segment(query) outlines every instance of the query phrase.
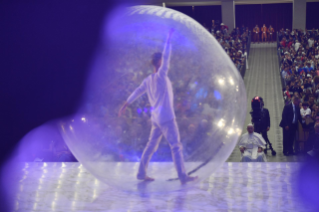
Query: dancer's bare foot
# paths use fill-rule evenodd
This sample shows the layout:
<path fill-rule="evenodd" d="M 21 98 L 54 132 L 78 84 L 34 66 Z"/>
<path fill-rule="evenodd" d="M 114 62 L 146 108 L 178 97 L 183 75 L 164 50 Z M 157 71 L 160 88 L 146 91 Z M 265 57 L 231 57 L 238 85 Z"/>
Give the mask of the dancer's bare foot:
<path fill-rule="evenodd" d="M 182 185 L 183 184 L 186 184 L 188 182 L 194 181 L 198 179 L 198 176 L 193 177 L 189 176 L 188 175 L 185 179 L 181 180 Z"/>
<path fill-rule="evenodd" d="M 137 177 L 138 180 L 149 181 L 154 181 L 155 179 L 147 176 L 143 178 L 139 177 Z"/>

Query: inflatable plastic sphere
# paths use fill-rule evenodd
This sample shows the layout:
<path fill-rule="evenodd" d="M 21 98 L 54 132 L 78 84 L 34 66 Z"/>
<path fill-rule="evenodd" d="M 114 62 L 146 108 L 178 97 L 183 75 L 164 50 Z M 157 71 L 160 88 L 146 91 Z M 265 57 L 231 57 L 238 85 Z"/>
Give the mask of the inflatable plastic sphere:
<path fill-rule="evenodd" d="M 72 117 L 66 118 L 59 123 L 62 135 L 69 148 L 77 159 L 89 171 L 100 180 L 111 186 L 127 191 L 160 192 L 177 190 L 191 186 L 206 179 L 223 164 L 232 152 L 241 133 L 246 115 L 246 93 L 243 81 L 239 73 L 228 56 L 211 34 L 197 22 L 182 13 L 166 8 L 154 6 L 135 6 L 116 10 L 107 20 L 103 29 L 103 36 L 93 63 L 83 101 L 78 113 Z M 169 103 L 164 103 L 157 99 L 149 100 L 147 92 L 155 92 L 146 89 L 145 93 L 129 104 L 125 111 L 119 117 L 119 111 L 132 92 L 142 84 L 149 75 L 156 76 L 155 70 L 166 71 L 164 85 L 157 81 L 149 80 L 152 89 L 159 90 Z M 143 163 L 148 176 L 156 179 L 151 182 L 138 181 L 137 176 L 142 155 L 150 137 L 150 133 L 155 122 L 157 137 L 152 143 L 154 152 L 148 165 Z M 198 176 L 198 180 L 184 184 L 178 178 L 177 170 L 183 166 L 186 174 L 190 176 Z M 163 53 L 159 69 L 152 62 L 152 58 L 155 52 Z M 161 116 L 160 120 L 166 120 L 169 125 L 165 125 L 154 118 L 155 114 Z M 174 166 L 173 154 L 179 154 L 180 157 Z M 170 47 L 163 51 L 170 33 Z M 170 142 L 166 139 L 172 131 L 175 136 Z M 173 113 L 165 113 L 165 107 L 172 107 Z"/>

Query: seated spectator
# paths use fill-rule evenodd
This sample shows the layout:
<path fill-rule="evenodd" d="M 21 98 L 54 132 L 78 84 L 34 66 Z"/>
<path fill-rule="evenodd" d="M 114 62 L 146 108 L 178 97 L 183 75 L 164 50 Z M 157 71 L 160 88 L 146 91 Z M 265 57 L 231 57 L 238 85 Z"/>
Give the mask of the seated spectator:
<path fill-rule="evenodd" d="M 304 102 L 308 102 L 309 100 L 310 94 L 311 96 L 311 91 L 308 89 L 304 89 L 303 92 L 302 100 L 300 101 Z"/>
<path fill-rule="evenodd" d="M 310 62 L 309 61 L 305 63 L 307 64 L 304 66 L 305 73 L 307 74 L 307 77 L 311 77 L 310 73 L 313 69 L 313 67 L 312 67 Z"/>
<path fill-rule="evenodd" d="M 307 140 L 309 136 L 309 127 L 311 116 L 311 111 L 307 102 L 302 102 L 304 103 L 300 103 L 300 112 L 302 119 L 302 123 L 298 123 L 298 126 L 296 140 L 298 143 L 299 147 L 296 148 L 300 150 L 300 152 L 304 152 L 304 145 Z"/>
<path fill-rule="evenodd" d="M 212 20 L 211 33 L 214 34 L 215 34 L 217 27 L 214 20 Z"/>
<path fill-rule="evenodd" d="M 298 74 L 301 75 L 305 75 L 306 74 L 304 68 L 305 67 L 301 64 L 299 64 L 297 70 Z"/>
<path fill-rule="evenodd" d="M 221 33 L 225 36 L 229 35 L 228 34 L 228 28 L 229 30 L 228 26 L 227 26 L 223 23 L 220 24 L 221 29 Z"/>
<path fill-rule="evenodd" d="M 311 109 L 312 109 L 315 104 L 314 100 L 314 96 L 311 94 L 309 97 L 309 101 L 308 102 L 310 110 Z"/>
<path fill-rule="evenodd" d="M 286 43 L 286 47 L 289 49 L 292 45 L 293 44 L 293 40 L 291 36 L 287 41 Z"/>
<path fill-rule="evenodd" d="M 289 66 L 289 67 L 293 65 L 293 62 L 289 53 L 287 51 L 287 54 L 285 54 L 285 58 L 284 61 L 285 65 Z"/>
<path fill-rule="evenodd" d="M 291 71 L 290 71 L 288 66 L 286 67 L 285 68 L 282 72 L 282 77 L 284 80 L 286 84 L 286 85 L 290 83 L 291 79 Z"/>
<path fill-rule="evenodd" d="M 299 56 L 297 56 L 295 62 L 297 67 L 298 65 L 298 68 L 301 63 L 302 65 L 301 57 Z"/>
<path fill-rule="evenodd" d="M 285 37 L 283 37 L 280 43 L 282 47 L 286 47 L 286 41 Z"/>
<path fill-rule="evenodd" d="M 312 91 L 312 81 L 311 77 L 307 76 L 307 79 L 306 77 L 304 84 L 303 82 L 304 86 L 304 89 Z"/>
<path fill-rule="evenodd" d="M 302 123 L 305 124 L 306 122 L 306 118 L 310 116 L 311 116 L 311 108 L 310 110 L 308 102 L 304 102 L 303 101 L 302 106 L 300 110 L 301 115 L 302 119 Z"/>
<path fill-rule="evenodd" d="M 300 95 L 298 96 L 302 96 L 303 90 L 303 86 L 301 84 L 300 80 L 297 80 L 296 84 L 297 84 L 296 88 L 295 88 L 294 92 L 296 92 Z"/>
<path fill-rule="evenodd" d="M 289 91 L 289 87 L 290 88 L 288 84 L 286 87 L 286 89 L 283 94 L 284 98 L 286 104 L 291 101 L 291 97 L 293 93 Z"/>
<path fill-rule="evenodd" d="M 312 48 L 314 43 L 314 39 L 315 38 L 311 37 L 308 39 L 308 43 L 309 47 L 311 47 Z"/>
<path fill-rule="evenodd" d="M 254 128 L 252 124 L 248 124 L 247 129 L 248 132 L 242 135 L 240 138 L 238 146 L 242 154 L 241 162 L 267 162 L 267 160 L 264 154 L 263 150 L 265 149 L 266 143 L 262 136 L 254 131 Z"/>
<path fill-rule="evenodd" d="M 300 43 L 297 39 L 296 42 L 294 46 L 295 48 L 296 53 L 298 51 L 301 44 Z"/>
<path fill-rule="evenodd" d="M 278 31 L 278 35 L 280 42 L 282 40 L 284 33 L 283 34 L 284 29 L 282 27 L 282 29 Z"/>
<path fill-rule="evenodd" d="M 291 84 L 290 90 L 292 93 L 296 93 L 296 91 L 299 95 L 300 91 L 301 91 L 303 90 L 299 87 L 298 86 L 298 82 L 294 81 L 292 81 Z"/>
<path fill-rule="evenodd" d="M 240 61 L 241 60 L 237 60 L 236 62 L 236 66 L 237 70 L 241 70 L 242 66 L 242 65 Z"/>
<path fill-rule="evenodd" d="M 312 109 L 311 116 L 313 122 L 316 122 L 316 118 L 319 111 L 319 106 L 315 105 L 314 105 Z"/>
<path fill-rule="evenodd" d="M 319 84 L 315 85 L 315 86 L 313 94 L 315 99 L 315 103 L 318 104 L 319 102 Z"/>
<path fill-rule="evenodd" d="M 284 36 L 286 39 L 287 40 L 289 40 L 290 32 L 290 30 L 288 29 L 286 29 Z"/>

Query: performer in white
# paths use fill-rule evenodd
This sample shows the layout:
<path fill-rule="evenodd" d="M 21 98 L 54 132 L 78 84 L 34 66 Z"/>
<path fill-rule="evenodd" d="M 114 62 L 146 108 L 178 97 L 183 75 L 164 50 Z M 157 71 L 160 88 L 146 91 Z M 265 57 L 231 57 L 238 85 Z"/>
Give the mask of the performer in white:
<path fill-rule="evenodd" d="M 163 135 L 165 136 L 170 146 L 176 170 L 181 183 L 185 183 L 189 181 L 193 181 L 197 179 L 197 177 L 192 177 L 187 175 L 185 170 L 183 157 L 179 131 L 175 118 L 173 102 L 173 92 L 172 85 L 168 76 L 171 48 L 170 42 L 174 30 L 170 30 L 167 40 L 164 47 L 163 54 L 160 52 L 153 54 L 152 63 L 154 67 L 154 73 L 145 78 L 139 87 L 135 89 L 121 108 L 119 112 L 119 116 L 124 113 L 127 106 L 133 102 L 139 97 L 146 92 L 150 103 L 153 109 L 151 115 L 152 127 L 148 143 L 147 144 L 142 155 L 137 176 L 138 180 L 152 181 L 155 179 L 147 176 L 147 168 L 150 160 L 153 154 L 157 149 Z"/>
<path fill-rule="evenodd" d="M 242 135 L 240 138 L 238 145 L 240 150 L 242 154 L 241 162 L 267 162 L 266 156 L 264 155 L 263 151 L 265 148 L 266 143 L 261 135 L 255 132 L 254 131 L 254 127 L 252 124 L 248 124 L 247 129 L 248 132 Z"/>

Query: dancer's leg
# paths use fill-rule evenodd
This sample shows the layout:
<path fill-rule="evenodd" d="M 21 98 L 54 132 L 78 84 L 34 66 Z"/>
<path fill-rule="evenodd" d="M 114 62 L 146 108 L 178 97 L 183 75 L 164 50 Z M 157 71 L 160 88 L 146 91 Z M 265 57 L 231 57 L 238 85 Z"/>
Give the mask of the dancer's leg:
<path fill-rule="evenodd" d="M 137 176 L 138 179 L 143 180 L 147 180 L 149 181 L 154 180 L 154 179 L 147 176 L 147 170 L 148 164 L 152 156 L 157 149 L 161 140 L 162 136 L 162 133 L 160 128 L 154 123 L 153 123 L 148 143 L 147 144 L 142 155 L 141 159 Z"/>
<path fill-rule="evenodd" d="M 198 178 L 196 177 L 191 177 L 187 175 L 185 169 L 184 164 L 183 151 L 182 153 L 183 148 L 182 144 L 180 141 L 180 137 L 179 130 L 177 124 L 175 120 L 172 120 L 160 125 L 162 126 L 161 127 L 163 134 L 166 138 L 170 146 L 175 167 L 179 178 L 182 183 L 186 183 L 186 182 L 195 180 Z"/>

